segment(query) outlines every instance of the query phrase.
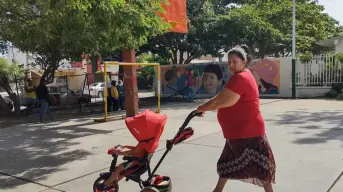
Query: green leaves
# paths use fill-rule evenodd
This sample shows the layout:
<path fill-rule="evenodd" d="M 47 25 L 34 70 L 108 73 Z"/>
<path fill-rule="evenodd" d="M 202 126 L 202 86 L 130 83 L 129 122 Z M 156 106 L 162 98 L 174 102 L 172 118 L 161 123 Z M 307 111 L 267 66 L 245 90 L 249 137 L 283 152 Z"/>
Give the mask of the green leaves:
<path fill-rule="evenodd" d="M 5 59 L 0 57 L 0 86 L 7 84 L 11 82 L 14 82 L 15 78 L 19 79 L 23 77 L 24 75 L 24 70 L 21 68 L 15 63 L 7 63 L 9 62 Z"/>
<path fill-rule="evenodd" d="M 7 53 L 8 49 L 7 46 L 8 46 L 6 42 L 1 40 L 0 38 L 0 54 L 4 54 Z"/>
<path fill-rule="evenodd" d="M 220 22 L 224 23 L 220 26 L 228 26 L 228 28 L 224 28 L 222 29 L 230 31 L 226 33 L 227 37 L 227 41 L 232 42 L 236 44 L 246 44 L 250 45 L 259 44 L 265 44 L 276 41 L 281 40 L 282 36 L 279 30 L 277 29 L 260 15 L 256 11 L 256 7 L 246 5 L 239 8 L 235 8 L 230 11 L 227 15 L 223 16 Z M 226 32 L 222 31 L 224 34 Z"/>
<path fill-rule="evenodd" d="M 189 34 L 167 33 L 153 38 L 149 38 L 149 43 L 140 47 L 137 53 L 151 52 L 159 55 L 165 58 L 172 60 L 172 63 L 175 64 L 179 63 L 182 64 L 188 63 L 195 58 L 208 54 L 219 55 L 220 46 L 218 36 L 214 26 L 218 16 L 216 14 L 215 6 L 212 0 L 187 0 L 187 10 Z"/>
<path fill-rule="evenodd" d="M 131 0 L 48 0 L 22 1 L 4 0 L 0 2 L 0 23 L 3 30 L 0 31 L 0 38 L 11 43 L 22 51 L 33 53 L 36 60 L 35 64 L 39 64 L 47 72 L 42 76 L 54 77 L 50 75 L 59 67 L 61 59 L 79 60 L 82 53 L 86 53 L 92 55 L 105 52 L 110 52 L 122 49 L 132 49 L 137 48 L 147 42 L 148 37 L 159 35 L 165 33 L 169 26 L 155 13 L 161 10 L 160 0 L 141 1 Z"/>
<path fill-rule="evenodd" d="M 297 38 L 297 52 L 301 53 L 310 52 L 314 53 L 318 53 L 324 49 L 319 47 L 314 43 L 319 40 L 326 39 L 330 37 L 335 36 L 342 32 L 342 28 L 337 26 L 338 22 L 331 17 L 325 13 L 323 13 L 324 7 L 318 4 L 314 1 L 306 0 L 296 0 Z M 291 52 L 292 44 L 292 0 L 286 0 L 282 1 L 282 3 L 278 0 L 270 0 L 265 3 L 254 4 L 252 5 L 259 8 L 256 9 L 263 18 L 281 32 L 283 37 L 281 42 L 283 45 L 283 52 Z"/>
<path fill-rule="evenodd" d="M 170 61 L 166 58 L 163 57 L 156 54 L 149 54 L 145 53 L 138 56 L 140 57 L 137 57 L 137 62 L 140 63 L 159 63 L 161 65 L 166 65 L 170 64 Z"/>

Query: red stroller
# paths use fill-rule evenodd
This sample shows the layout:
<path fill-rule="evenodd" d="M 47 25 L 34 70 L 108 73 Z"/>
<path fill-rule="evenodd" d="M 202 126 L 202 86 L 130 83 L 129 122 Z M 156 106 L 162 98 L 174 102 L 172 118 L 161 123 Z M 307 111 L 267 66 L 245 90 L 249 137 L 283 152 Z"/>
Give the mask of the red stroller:
<path fill-rule="evenodd" d="M 101 173 L 99 178 L 93 183 L 93 192 L 119 192 L 119 187 L 118 182 L 125 177 L 127 181 L 131 180 L 138 183 L 141 189 L 141 192 L 171 192 L 172 188 L 171 179 L 167 176 L 156 175 L 155 173 L 167 154 L 167 153 L 171 151 L 173 146 L 182 142 L 193 135 L 194 131 L 191 127 L 186 128 L 191 119 L 197 116 L 202 115 L 194 111 L 190 113 L 173 139 L 166 141 L 166 150 L 154 169 L 151 172 L 150 161 L 152 155 L 158 147 L 160 138 L 163 132 L 167 117 L 164 115 L 157 114 L 149 110 L 147 110 L 134 117 L 127 118 L 125 121 L 128 128 L 137 141 L 141 143 L 148 152 L 144 157 L 140 159 L 136 157 L 128 156 L 124 156 L 122 160 L 134 160 L 135 162 L 131 166 L 119 175 L 121 175 L 118 181 L 112 184 L 111 187 L 105 187 L 103 183 L 106 180 L 111 176 L 116 166 L 118 156 L 113 152 L 116 150 L 120 150 L 121 146 L 112 147 L 108 150 L 108 154 L 112 155 L 113 159 L 110 167 L 109 172 Z M 140 176 L 147 172 L 148 172 L 148 178 L 143 181 Z"/>

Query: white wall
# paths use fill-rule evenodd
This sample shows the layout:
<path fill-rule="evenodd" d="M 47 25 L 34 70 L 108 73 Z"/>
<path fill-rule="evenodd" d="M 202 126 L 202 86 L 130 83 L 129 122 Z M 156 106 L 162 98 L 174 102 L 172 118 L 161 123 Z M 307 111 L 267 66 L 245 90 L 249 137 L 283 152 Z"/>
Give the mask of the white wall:
<path fill-rule="evenodd" d="M 335 53 L 343 53 L 343 37 L 341 38 L 336 40 L 335 45 Z"/>
<path fill-rule="evenodd" d="M 292 69 L 291 58 L 280 58 L 280 94 L 278 95 L 271 95 L 269 96 L 278 97 L 286 97 L 288 98 L 292 96 Z M 321 87 L 317 86 L 311 87 L 299 87 L 299 85 L 296 89 L 296 97 L 300 98 L 307 97 L 314 97 L 323 96 L 332 88 L 330 87 Z M 303 64 L 298 63 L 296 68 L 299 69 L 299 67 L 303 66 Z M 295 73 L 299 72 L 297 69 Z"/>
<path fill-rule="evenodd" d="M 19 65 L 23 65 L 24 67 L 24 69 L 30 69 L 34 67 L 30 66 L 27 66 L 27 64 L 34 63 L 35 61 L 35 60 L 31 58 L 33 57 L 32 54 L 27 54 L 23 52 L 16 48 L 9 48 L 7 55 L 7 61 L 12 64 L 12 60 L 15 59 L 16 63 L 17 61 Z M 64 65 L 60 67 L 58 68 L 60 69 L 64 69 L 71 68 L 71 63 L 67 60 L 63 59 L 60 63 Z M 41 67 L 37 66 L 35 68 L 39 69 Z"/>
<path fill-rule="evenodd" d="M 7 61 L 10 63 L 12 63 L 13 58 L 16 62 L 18 62 L 19 65 L 24 65 L 25 70 L 27 68 L 27 64 L 34 61 L 30 60 L 27 54 L 20 51 L 18 50 L 20 49 L 14 48 L 9 48 L 7 56 Z"/>

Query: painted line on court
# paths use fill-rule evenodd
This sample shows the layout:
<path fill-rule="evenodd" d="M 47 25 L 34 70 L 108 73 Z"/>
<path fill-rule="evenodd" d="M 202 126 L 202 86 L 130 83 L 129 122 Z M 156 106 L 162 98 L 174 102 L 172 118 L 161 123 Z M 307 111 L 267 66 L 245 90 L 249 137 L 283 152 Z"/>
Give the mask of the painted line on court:
<path fill-rule="evenodd" d="M 68 183 L 82 178 L 93 174 L 96 173 L 109 169 L 109 166 L 105 167 L 107 168 L 103 168 L 89 173 L 63 182 L 54 185 L 51 187 L 55 187 Z M 205 145 L 190 143 L 190 142 L 213 135 L 221 132 L 222 131 L 218 131 L 198 137 L 187 141 L 188 142 L 183 142 L 183 144 L 187 144 L 203 146 L 211 147 L 216 148 L 223 148 L 221 147 L 215 146 Z M 263 103 L 259 104 L 261 105 L 264 105 L 273 103 L 282 101 L 285 99 L 281 99 L 279 100 Z M 166 149 L 165 147 L 155 151 L 155 154 L 161 152 L 165 151 Z M 166 142 L 166 140 L 163 141 Z"/>
<path fill-rule="evenodd" d="M 326 192 L 330 192 L 338 182 L 343 176 L 343 170 L 340 174 L 335 180 Z"/>
<path fill-rule="evenodd" d="M 2 175 L 16 179 L 29 183 L 31 183 L 44 187 L 48 188 L 43 190 L 48 190 L 50 189 L 55 190 L 61 192 L 65 192 L 65 191 L 53 188 L 54 187 L 50 186 L 40 183 L 27 179 L 20 177 L 14 176 L 6 173 L 0 172 L 0 175 Z"/>

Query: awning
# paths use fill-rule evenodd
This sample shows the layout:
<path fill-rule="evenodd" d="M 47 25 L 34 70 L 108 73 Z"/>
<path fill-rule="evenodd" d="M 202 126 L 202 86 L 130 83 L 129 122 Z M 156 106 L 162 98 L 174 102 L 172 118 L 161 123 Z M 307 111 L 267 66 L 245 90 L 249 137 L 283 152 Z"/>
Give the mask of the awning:
<path fill-rule="evenodd" d="M 40 79 L 42 76 L 43 75 L 33 70 L 30 70 L 31 74 L 31 78 L 34 79 Z"/>

